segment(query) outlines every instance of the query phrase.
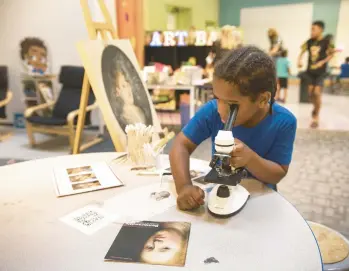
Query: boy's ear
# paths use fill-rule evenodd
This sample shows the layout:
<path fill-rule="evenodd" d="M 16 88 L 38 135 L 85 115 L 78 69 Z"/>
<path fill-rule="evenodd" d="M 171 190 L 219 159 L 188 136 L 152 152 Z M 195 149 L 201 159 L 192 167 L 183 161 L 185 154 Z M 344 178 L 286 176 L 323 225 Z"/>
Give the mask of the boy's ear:
<path fill-rule="evenodd" d="M 261 93 L 259 97 L 259 106 L 260 108 L 264 108 L 268 104 L 271 99 L 271 93 L 267 91 L 266 91 L 262 93 Z"/>

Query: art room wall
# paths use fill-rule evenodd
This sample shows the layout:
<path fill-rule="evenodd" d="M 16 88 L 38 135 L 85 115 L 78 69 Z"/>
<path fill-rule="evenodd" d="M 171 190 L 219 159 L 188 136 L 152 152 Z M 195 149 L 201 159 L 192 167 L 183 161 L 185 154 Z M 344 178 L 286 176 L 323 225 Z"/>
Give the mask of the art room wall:
<path fill-rule="evenodd" d="M 349 21 L 349 0 L 342 0 L 341 2 L 339 15 L 337 28 L 336 43 L 340 47 L 344 48 L 343 52 L 339 53 L 337 59 L 337 64 L 339 64 L 343 63 L 346 57 L 349 57 L 349 37 L 348 33 Z"/>
<path fill-rule="evenodd" d="M 311 1 L 307 0 L 220 0 L 219 7 L 219 19 L 220 25 L 230 24 L 235 25 L 240 25 L 240 13 L 241 9 L 255 7 L 272 6 L 290 4 L 309 3 L 313 3 L 313 20 L 321 20 L 325 21 L 326 25 L 326 32 L 331 33 L 335 35 L 337 28 L 338 19 L 341 0 L 315 0 Z M 292 24 L 292 20 L 288 23 Z M 299 18 L 295 16 L 294 19 Z"/>
<path fill-rule="evenodd" d="M 76 41 L 88 39 L 88 36 L 79 0 L 32 0 L 28 1 L 18 0 L 0 0 L 0 16 L 1 20 L 0 27 L 0 65 L 4 65 L 8 66 L 9 72 L 9 88 L 14 92 L 14 99 L 7 108 L 8 117 L 8 121 L 13 122 L 13 112 L 23 112 L 25 107 L 23 100 L 22 88 L 20 80 L 21 64 L 19 50 L 19 46 L 20 42 L 23 38 L 31 36 L 38 37 L 45 41 L 48 48 L 51 70 L 54 74 L 58 74 L 62 65 L 82 65 L 75 46 Z M 100 21 L 102 17 L 98 6 L 96 0 L 91 0 L 89 3 L 94 19 Z M 115 0 L 105 0 L 106 4 L 112 17 L 115 27 L 116 15 Z M 93 115 L 93 123 L 98 122 L 98 117 Z"/>
<path fill-rule="evenodd" d="M 291 74 L 297 75 L 299 71 L 296 64 L 300 50 L 300 46 L 309 38 L 310 32 L 310 27 L 304 27 L 304 25 L 311 25 L 312 21 L 313 5 L 312 3 L 299 3 L 297 4 L 292 4 L 258 7 L 242 8 L 240 14 L 240 25 L 243 30 L 244 36 L 244 42 L 247 44 L 253 44 L 266 51 L 269 50 L 270 44 L 266 31 L 272 27 L 276 27 L 277 30 L 282 38 L 284 47 L 288 50 L 288 57 L 291 62 Z M 295 14 L 297 14 L 297 20 L 293 20 Z M 265 16 L 265 14 L 273 14 L 273 16 Z M 292 24 L 288 22 L 293 21 Z"/>
<path fill-rule="evenodd" d="M 191 22 L 187 22 L 188 28 L 192 25 L 196 27 L 196 29 L 205 29 L 205 22 L 208 21 L 218 22 L 218 16 L 219 0 L 144 0 L 144 16 L 145 30 L 151 31 L 156 30 L 167 30 L 167 21 L 168 15 L 167 6 L 174 6 L 183 8 L 187 8 L 191 10 Z"/>

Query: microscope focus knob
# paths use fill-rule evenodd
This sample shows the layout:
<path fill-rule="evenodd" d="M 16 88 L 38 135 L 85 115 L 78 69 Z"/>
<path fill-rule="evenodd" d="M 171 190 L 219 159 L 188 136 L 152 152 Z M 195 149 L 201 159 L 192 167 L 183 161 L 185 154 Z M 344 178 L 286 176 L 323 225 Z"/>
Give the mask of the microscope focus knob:
<path fill-rule="evenodd" d="M 217 197 L 224 198 L 228 198 L 230 195 L 229 187 L 225 185 L 220 185 L 218 189 L 217 190 Z"/>

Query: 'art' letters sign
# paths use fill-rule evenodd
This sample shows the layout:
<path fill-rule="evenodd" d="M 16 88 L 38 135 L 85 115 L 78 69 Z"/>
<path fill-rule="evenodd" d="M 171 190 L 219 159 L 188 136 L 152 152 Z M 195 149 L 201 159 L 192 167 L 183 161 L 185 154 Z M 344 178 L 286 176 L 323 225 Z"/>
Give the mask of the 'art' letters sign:
<path fill-rule="evenodd" d="M 156 47 L 163 46 L 184 46 L 188 45 L 203 46 L 207 46 L 205 45 L 211 46 L 218 38 L 218 31 L 205 32 L 207 31 L 197 31 L 189 33 L 188 31 L 168 31 L 160 32 L 156 31 L 151 33 L 147 34 L 152 36 L 150 42 L 148 45 Z M 195 36 L 190 40 L 193 40 L 193 43 L 189 43 L 188 40 L 189 35 Z"/>

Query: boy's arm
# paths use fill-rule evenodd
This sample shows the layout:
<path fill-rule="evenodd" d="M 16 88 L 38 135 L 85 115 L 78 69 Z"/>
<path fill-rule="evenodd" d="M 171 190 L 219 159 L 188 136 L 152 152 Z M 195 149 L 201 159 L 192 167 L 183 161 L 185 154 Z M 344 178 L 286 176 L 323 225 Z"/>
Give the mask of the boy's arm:
<path fill-rule="evenodd" d="M 195 150 L 198 145 L 206 139 L 209 138 L 212 132 L 211 126 L 215 119 L 214 118 L 213 113 L 216 112 L 216 106 L 215 101 L 210 101 L 200 108 L 198 112 L 195 115 L 183 129 L 181 133 L 176 137 L 170 153 L 170 161 L 172 173 L 175 181 L 176 189 L 178 194 L 181 192 L 182 188 L 191 183 L 190 174 L 190 157 L 191 153 Z"/>
<path fill-rule="evenodd" d="M 244 167 L 256 178 L 261 181 L 265 183 L 273 184 L 277 184 L 287 173 L 288 169 L 287 165 L 282 166 L 277 163 L 267 159 L 261 157 L 242 142 L 235 138 L 235 142 L 236 146 L 232 154 L 231 165 L 236 168 Z"/>
<path fill-rule="evenodd" d="M 290 166 L 284 165 L 280 165 L 276 163 L 261 157 L 258 154 L 254 153 L 250 162 L 246 167 L 249 172 L 258 179 L 263 182 L 271 184 L 276 184 L 287 174 L 288 168 Z"/>
<path fill-rule="evenodd" d="M 235 149 L 232 153 L 231 165 L 236 168 L 245 167 L 254 177 L 263 182 L 271 184 L 277 184 L 287 173 L 289 165 L 291 161 L 297 124 L 296 120 L 293 116 L 286 124 L 279 128 L 275 139 L 268 153 L 262 157 L 257 154 L 241 141 L 236 139 L 236 145 Z"/>
<path fill-rule="evenodd" d="M 189 166 L 190 164 L 190 157 L 191 153 L 195 150 L 197 146 L 192 142 L 181 132 L 176 138 L 173 145 L 170 153 L 170 157 L 171 169 L 173 177 L 175 181 L 176 190 L 178 194 L 184 186 L 192 184 L 190 176 L 190 170 Z"/>

